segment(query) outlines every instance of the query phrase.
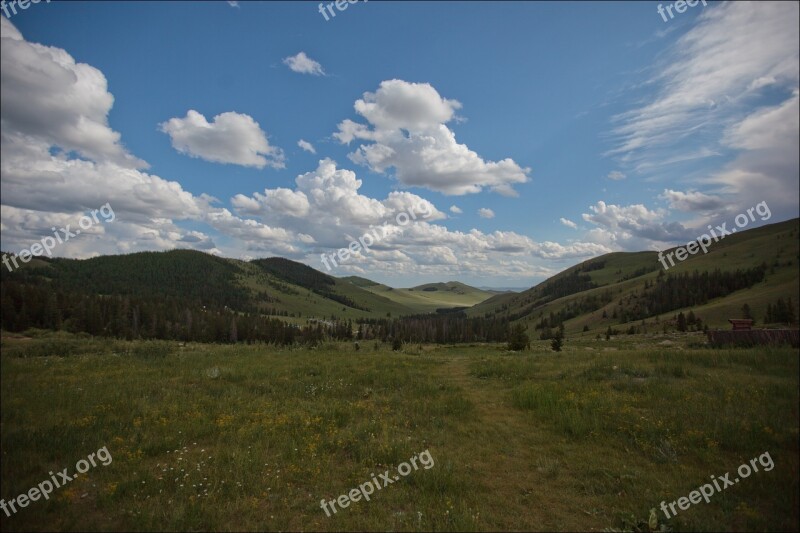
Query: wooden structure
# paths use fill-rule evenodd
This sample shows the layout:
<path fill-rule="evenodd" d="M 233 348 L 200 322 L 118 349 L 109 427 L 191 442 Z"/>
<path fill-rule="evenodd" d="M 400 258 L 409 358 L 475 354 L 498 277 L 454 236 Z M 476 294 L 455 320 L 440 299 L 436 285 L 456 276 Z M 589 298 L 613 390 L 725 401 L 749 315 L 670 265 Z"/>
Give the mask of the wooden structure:
<path fill-rule="evenodd" d="M 753 319 L 728 319 L 732 326 L 732 330 L 726 331 L 708 331 L 707 333 L 710 344 L 715 347 L 726 346 L 749 346 L 772 345 L 789 344 L 794 347 L 800 347 L 800 331 L 787 329 L 752 329 Z"/>
<path fill-rule="evenodd" d="M 733 325 L 733 331 L 749 331 L 752 329 L 753 319 L 727 319 Z"/>

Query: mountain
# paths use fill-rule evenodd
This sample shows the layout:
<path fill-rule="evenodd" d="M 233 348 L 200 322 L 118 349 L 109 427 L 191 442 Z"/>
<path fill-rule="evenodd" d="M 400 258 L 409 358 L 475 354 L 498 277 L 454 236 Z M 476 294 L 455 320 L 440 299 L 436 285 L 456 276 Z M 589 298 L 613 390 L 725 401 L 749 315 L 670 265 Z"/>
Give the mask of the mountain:
<path fill-rule="evenodd" d="M 706 255 L 699 251 L 665 270 L 657 252 L 613 253 L 591 259 L 568 269 L 521 293 L 497 295 L 469 309 L 469 316 L 504 317 L 527 326 L 529 334 L 537 336 L 563 322 L 567 335 L 587 331 L 591 335 L 606 331 L 608 327 L 642 332 L 658 330 L 667 321 L 674 327 L 676 314 L 691 312 L 709 327 L 729 328 L 728 318 L 743 317 L 742 307 L 747 304 L 757 324 L 762 323 L 768 310 L 780 297 L 785 303 L 790 297 L 796 313 L 800 292 L 798 274 L 800 218 L 729 235 L 710 245 Z"/>

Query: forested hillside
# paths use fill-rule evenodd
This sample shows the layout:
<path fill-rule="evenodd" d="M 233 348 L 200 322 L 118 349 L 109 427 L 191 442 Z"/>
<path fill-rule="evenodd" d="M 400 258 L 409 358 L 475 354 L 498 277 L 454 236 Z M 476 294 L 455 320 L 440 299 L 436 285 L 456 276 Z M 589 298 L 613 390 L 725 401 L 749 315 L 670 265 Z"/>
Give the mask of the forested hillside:
<path fill-rule="evenodd" d="M 711 246 L 707 255 L 698 254 L 665 271 L 659 261 L 657 252 L 613 253 L 586 261 L 561 273 L 522 293 L 498 295 L 470 309 L 467 314 L 487 318 L 501 317 L 525 324 L 532 335 L 547 339 L 551 334 L 550 329 L 564 325 L 567 332 L 596 334 L 619 329 L 632 333 L 707 327 L 729 328 L 727 318 L 746 317 L 755 319 L 757 324 L 785 325 L 793 323 L 797 313 L 799 284 L 797 274 L 800 257 L 800 225 L 797 218 L 751 230 L 736 233 Z M 686 315 L 690 312 L 698 319 L 685 326 Z"/>
<path fill-rule="evenodd" d="M 214 342 L 259 341 L 289 343 L 299 339 L 314 342 L 324 337 L 447 343 L 506 340 L 511 323 L 522 323 L 535 337 L 550 338 L 554 329 L 563 327 L 568 333 L 615 331 L 617 327 L 631 333 L 653 330 L 727 326 L 726 318 L 740 316 L 774 324 L 793 323 L 798 315 L 798 219 L 736 234 L 714 245 L 707 256 L 696 256 L 664 272 L 654 252 L 614 253 L 583 262 L 522 293 L 493 295 L 456 282 L 423 285 L 410 289 L 395 289 L 360 278 L 336 278 L 284 258 L 261 259 L 248 262 L 222 258 L 194 251 L 148 252 L 83 260 L 39 258 L 12 272 L 0 272 L 0 323 L 5 331 L 20 332 L 32 327 L 123 338 L 151 338 Z"/>

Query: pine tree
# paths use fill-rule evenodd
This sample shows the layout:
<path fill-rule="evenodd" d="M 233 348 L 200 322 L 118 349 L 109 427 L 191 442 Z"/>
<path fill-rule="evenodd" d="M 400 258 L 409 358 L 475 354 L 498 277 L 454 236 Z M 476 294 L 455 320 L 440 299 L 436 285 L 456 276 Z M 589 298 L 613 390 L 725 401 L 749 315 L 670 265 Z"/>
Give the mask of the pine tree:
<path fill-rule="evenodd" d="M 677 330 L 680 332 L 686 332 L 687 330 L 686 317 L 682 314 L 684 313 L 680 312 L 677 317 Z"/>
<path fill-rule="evenodd" d="M 520 351 L 530 347 L 530 340 L 526 331 L 526 327 L 522 324 L 518 322 L 512 329 L 509 335 L 508 346 L 508 350 L 515 351 Z"/>
<path fill-rule="evenodd" d="M 551 342 L 551 346 L 554 351 L 560 352 L 563 344 L 564 332 L 564 327 L 563 323 L 561 323 L 556 333 Z"/>

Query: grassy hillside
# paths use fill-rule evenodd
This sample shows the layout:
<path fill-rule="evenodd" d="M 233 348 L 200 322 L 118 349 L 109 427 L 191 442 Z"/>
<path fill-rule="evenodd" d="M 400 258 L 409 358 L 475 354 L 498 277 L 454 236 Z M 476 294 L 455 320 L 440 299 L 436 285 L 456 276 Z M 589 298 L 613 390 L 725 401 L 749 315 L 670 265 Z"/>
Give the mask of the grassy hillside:
<path fill-rule="evenodd" d="M 427 284 L 398 290 L 360 277 L 335 278 L 302 264 L 279 257 L 247 262 L 222 258 L 195 251 L 148 252 L 81 260 L 40 258 L 12 272 L 0 271 L 2 281 L 61 289 L 67 293 L 166 300 L 179 308 L 213 308 L 278 316 L 290 322 L 302 323 L 308 318 L 381 318 L 433 312 L 441 308 L 468 308 L 469 316 L 502 317 L 525 324 L 536 338 L 536 327 L 552 314 L 565 325 L 567 333 L 595 335 L 608 329 L 655 331 L 672 322 L 676 313 L 691 311 L 710 327 L 728 327 L 727 319 L 740 316 L 745 302 L 758 322 L 763 320 L 768 305 L 790 297 L 797 317 L 800 301 L 798 271 L 800 227 L 797 219 L 734 234 L 710 246 L 708 254 L 695 255 L 665 271 L 656 252 L 614 253 L 585 261 L 521 293 L 495 293 L 455 282 Z M 647 307 L 653 288 L 667 278 L 695 272 L 712 274 L 715 270 L 745 276 L 748 269 L 763 268 L 763 277 L 754 284 L 687 307 L 674 306 L 643 314 L 642 307 Z"/>
<path fill-rule="evenodd" d="M 179 305 L 206 305 L 280 316 L 286 318 L 330 317 L 351 318 L 412 314 L 416 311 L 396 302 L 315 270 L 305 265 L 281 258 L 272 258 L 248 262 L 222 258 L 196 251 L 176 250 L 167 252 L 146 252 L 113 256 L 105 256 L 82 260 L 41 258 L 12 272 L 2 271 L 2 280 L 29 284 L 45 284 L 73 292 L 100 295 L 119 295 L 140 298 L 174 298 Z"/>
<path fill-rule="evenodd" d="M 430 313 L 442 308 L 471 307 L 495 295 L 494 291 L 488 291 L 475 288 L 459 282 L 435 283 L 426 284 L 411 288 L 394 288 L 357 277 L 341 278 L 372 293 L 381 296 L 407 308 L 413 309 L 415 313 Z"/>
<path fill-rule="evenodd" d="M 655 331 L 662 327 L 664 321 L 670 322 L 677 313 L 691 311 L 711 327 L 729 328 L 728 318 L 740 317 L 742 306 L 747 302 L 758 325 L 763 321 L 767 306 L 780 298 L 791 298 L 796 311 L 800 298 L 800 285 L 798 274 L 800 220 L 794 219 L 728 236 L 708 248 L 708 255 L 700 252 L 664 271 L 656 252 L 614 253 L 592 259 L 568 269 L 532 288 L 519 294 L 501 294 L 471 308 L 469 314 L 475 316 L 506 315 L 527 325 L 531 334 L 538 335 L 533 326 L 542 318 L 595 298 L 600 301 L 610 296 L 610 301 L 564 322 L 567 333 L 582 333 L 593 336 L 609 328 L 626 329 L 635 326 L 643 330 Z M 766 264 L 766 278 L 753 286 L 690 308 L 680 308 L 653 316 L 646 320 L 624 321 L 620 319 L 635 301 L 664 274 L 676 275 L 695 272 L 710 273 L 717 269 L 723 272 L 745 271 Z"/>
<path fill-rule="evenodd" d="M 372 286 L 379 285 L 378 283 L 368 279 L 357 276 L 350 276 L 348 277 L 339 278 L 342 280 L 363 288 Z"/>

